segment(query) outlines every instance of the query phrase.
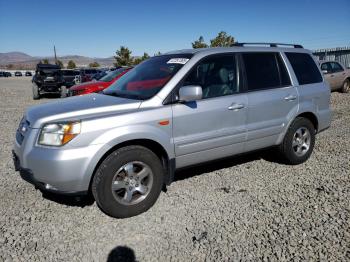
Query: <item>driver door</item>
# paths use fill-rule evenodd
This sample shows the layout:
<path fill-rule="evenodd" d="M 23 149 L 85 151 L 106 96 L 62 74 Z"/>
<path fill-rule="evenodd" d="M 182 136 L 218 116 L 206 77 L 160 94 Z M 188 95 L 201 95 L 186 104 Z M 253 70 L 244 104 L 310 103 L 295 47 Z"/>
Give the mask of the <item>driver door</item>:
<path fill-rule="evenodd" d="M 186 103 L 177 103 L 172 105 L 173 115 L 173 135 L 175 150 L 177 167 L 181 167 L 228 156 L 238 153 L 243 152 L 246 136 L 246 129 L 245 124 L 246 120 L 247 96 L 241 90 L 240 76 L 235 55 L 233 54 L 211 56 L 203 60 L 193 68 L 189 75 L 183 80 L 183 86 L 190 85 L 201 85 L 204 97 L 200 100 Z"/>

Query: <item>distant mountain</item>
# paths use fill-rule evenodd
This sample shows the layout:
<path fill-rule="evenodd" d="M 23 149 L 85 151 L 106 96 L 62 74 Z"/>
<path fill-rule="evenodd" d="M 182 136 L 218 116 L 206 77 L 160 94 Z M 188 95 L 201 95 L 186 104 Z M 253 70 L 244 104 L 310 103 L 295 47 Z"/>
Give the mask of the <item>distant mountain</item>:
<path fill-rule="evenodd" d="M 9 52 L 7 53 L 0 53 L 0 64 L 2 64 L 2 62 L 7 63 L 11 63 L 22 62 L 27 61 L 33 58 L 33 57 L 27 54 L 20 52 Z"/>
<path fill-rule="evenodd" d="M 24 53 L 20 52 L 10 52 L 6 53 L 0 53 L 0 66 L 4 67 L 5 66 L 11 64 L 13 69 L 34 69 L 36 65 L 40 60 L 44 59 L 48 59 L 50 63 L 54 63 L 54 57 L 34 57 Z M 66 66 L 69 60 L 73 60 L 78 67 L 85 67 L 89 65 L 89 63 L 98 62 L 102 66 L 111 67 L 115 61 L 114 57 L 104 58 L 94 58 L 76 55 L 68 55 L 64 56 L 61 56 L 57 58 L 62 61 L 65 66 Z"/>

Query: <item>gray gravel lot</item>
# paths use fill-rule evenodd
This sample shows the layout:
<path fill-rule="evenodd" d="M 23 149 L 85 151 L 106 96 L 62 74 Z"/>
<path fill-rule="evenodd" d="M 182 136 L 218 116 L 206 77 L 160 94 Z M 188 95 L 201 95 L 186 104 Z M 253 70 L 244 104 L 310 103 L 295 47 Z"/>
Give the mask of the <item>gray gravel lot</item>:
<path fill-rule="evenodd" d="M 32 100 L 30 78 L 0 79 L 0 211 L 0 261 L 47 261 L 51 260 L 70 261 L 122 261 L 121 257 L 143 261 L 202 261 L 206 260 L 233 261 L 279 260 L 312 261 L 350 261 L 350 94 L 332 93 L 333 122 L 331 128 L 317 137 L 314 153 L 309 161 L 299 166 L 288 166 L 276 163 L 268 151 L 233 158 L 179 172 L 177 181 L 169 187 L 167 193 L 163 192 L 154 207 L 144 214 L 129 219 L 119 220 L 108 217 L 99 210 L 95 203 L 76 202 L 72 199 L 44 196 L 19 177 L 12 166 L 11 151 L 15 131 L 25 109 L 32 104 L 50 102 L 56 98 L 46 98 L 38 102 Z"/>

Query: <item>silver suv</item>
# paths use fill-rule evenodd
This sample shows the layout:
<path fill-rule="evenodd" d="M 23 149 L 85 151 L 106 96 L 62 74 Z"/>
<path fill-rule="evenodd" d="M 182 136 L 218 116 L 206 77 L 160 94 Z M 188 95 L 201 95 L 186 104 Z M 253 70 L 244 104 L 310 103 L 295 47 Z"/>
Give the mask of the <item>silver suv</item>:
<path fill-rule="evenodd" d="M 176 169 L 207 162 L 213 160 L 268 147 L 275 147 L 286 162 L 293 165 L 302 163 L 310 157 L 315 143 L 315 135 L 330 126 L 330 90 L 310 52 L 297 45 L 285 48 L 273 43 L 268 46 L 251 46 L 241 44 L 226 48 L 195 49 L 176 51 L 148 59 L 123 76 L 101 94 L 67 98 L 59 101 L 35 106 L 28 109 L 19 125 L 13 151 L 14 162 L 22 177 L 40 189 L 65 194 L 85 194 L 91 192 L 100 208 L 110 216 L 121 218 L 133 216 L 146 211 L 155 203 L 164 185 L 169 185 L 173 180 Z"/>

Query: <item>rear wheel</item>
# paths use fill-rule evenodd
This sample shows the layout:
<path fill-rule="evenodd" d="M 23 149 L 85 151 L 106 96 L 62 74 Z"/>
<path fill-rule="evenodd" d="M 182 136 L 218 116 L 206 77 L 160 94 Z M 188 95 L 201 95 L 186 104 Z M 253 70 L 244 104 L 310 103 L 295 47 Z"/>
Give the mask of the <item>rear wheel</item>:
<path fill-rule="evenodd" d="M 67 90 L 66 86 L 61 86 L 61 90 L 60 97 L 63 98 L 67 97 Z"/>
<path fill-rule="evenodd" d="M 288 164 L 297 165 L 295 164 L 300 164 L 306 161 L 310 156 L 313 150 L 314 145 L 315 141 L 315 129 L 311 121 L 305 118 L 301 117 L 297 117 L 293 122 L 289 128 L 285 136 L 283 141 L 279 147 L 279 151 L 282 153 L 283 160 Z"/>
<path fill-rule="evenodd" d="M 341 90 L 342 93 L 348 93 L 350 90 L 350 80 L 348 79 L 347 78 L 344 82 L 342 87 Z"/>
<path fill-rule="evenodd" d="M 40 99 L 40 92 L 38 86 L 35 84 L 33 84 L 32 89 L 33 95 L 33 99 L 36 100 Z"/>
<path fill-rule="evenodd" d="M 107 214 L 113 217 L 120 218 L 124 218 L 134 216 L 147 211 L 156 201 L 161 191 L 163 185 L 164 171 L 160 159 L 150 150 L 141 146 L 129 146 L 119 149 L 110 154 L 101 164 L 96 172 L 92 182 L 92 193 L 99 207 Z"/>

